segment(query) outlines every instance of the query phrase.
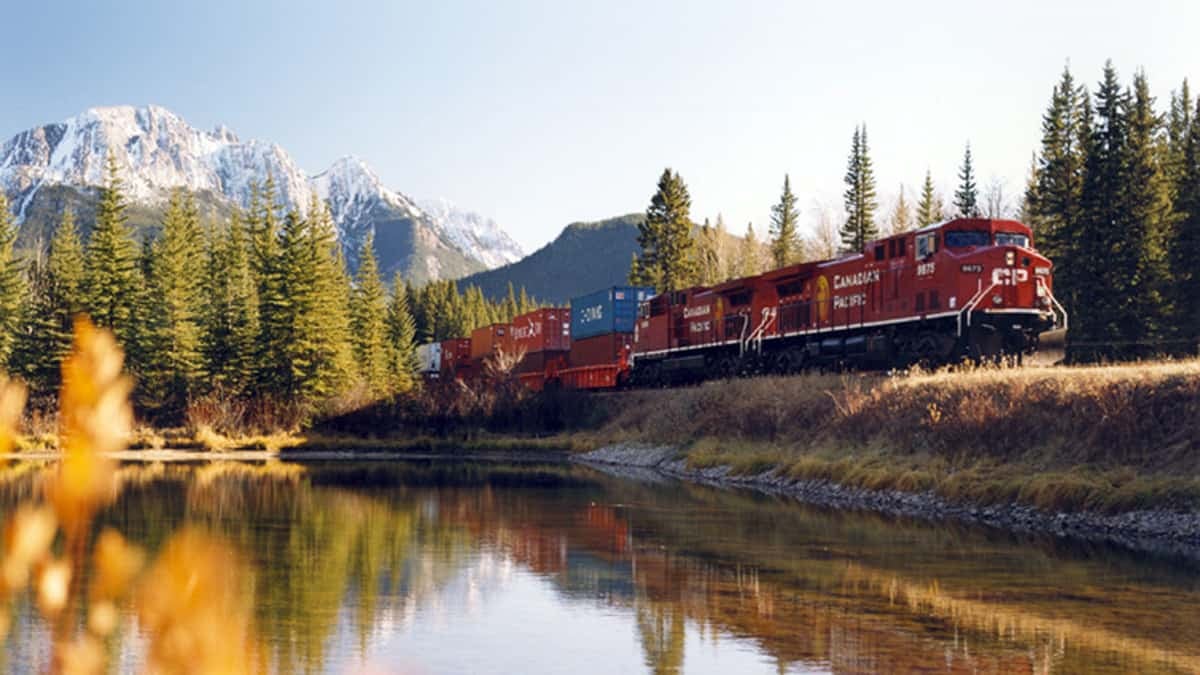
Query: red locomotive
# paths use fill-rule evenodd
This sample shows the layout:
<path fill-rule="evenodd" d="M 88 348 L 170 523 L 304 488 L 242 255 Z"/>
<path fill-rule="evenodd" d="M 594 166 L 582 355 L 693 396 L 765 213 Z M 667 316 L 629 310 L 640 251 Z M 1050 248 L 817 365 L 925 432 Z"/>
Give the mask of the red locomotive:
<path fill-rule="evenodd" d="M 1033 249 L 1031 229 L 1019 222 L 1007 220 L 959 219 L 869 243 L 864 251 L 833 260 L 800 264 L 710 287 L 693 288 L 654 297 L 641 308 L 633 350 L 633 377 L 638 383 L 658 383 L 761 371 L 786 373 L 817 365 L 849 365 L 880 368 L 1026 355 L 1037 348 L 1039 334 L 1059 323 L 1065 327 L 1066 315 L 1052 294 L 1051 262 Z"/>
<path fill-rule="evenodd" d="M 1012 220 L 959 219 L 868 243 L 864 251 L 832 260 L 798 264 L 751 277 L 651 296 L 648 288 L 626 287 L 607 289 L 572 300 L 569 336 L 561 334 L 564 310 L 546 309 L 519 318 L 510 330 L 530 332 L 519 378 L 537 390 L 547 386 L 587 389 L 615 388 L 627 384 L 655 385 L 756 373 L 791 373 L 811 367 L 891 368 L 920 364 L 935 365 L 965 359 L 1019 358 L 1036 350 L 1040 334 L 1053 327 L 1066 328 L 1067 315 L 1052 293 L 1051 262 L 1034 250 L 1030 228 Z M 469 347 L 475 360 L 507 343 L 496 338 L 508 327 L 497 325 L 476 331 L 487 343 Z M 459 368 L 458 375 L 480 370 Z M 541 323 L 554 325 L 543 334 Z"/>

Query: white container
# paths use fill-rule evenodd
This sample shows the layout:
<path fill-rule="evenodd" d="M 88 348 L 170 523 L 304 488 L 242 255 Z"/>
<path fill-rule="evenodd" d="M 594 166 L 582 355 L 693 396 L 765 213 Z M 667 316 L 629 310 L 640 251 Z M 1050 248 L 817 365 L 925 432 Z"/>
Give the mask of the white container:
<path fill-rule="evenodd" d="M 442 347 L 440 343 L 429 343 L 417 346 L 416 350 L 416 354 L 418 365 L 418 372 L 422 374 L 439 374 L 442 355 Z"/>

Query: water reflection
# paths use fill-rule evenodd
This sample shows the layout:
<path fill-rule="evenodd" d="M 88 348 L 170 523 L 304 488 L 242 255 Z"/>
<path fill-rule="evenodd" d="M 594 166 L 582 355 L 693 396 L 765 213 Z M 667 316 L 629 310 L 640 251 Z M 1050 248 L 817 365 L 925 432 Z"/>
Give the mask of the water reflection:
<path fill-rule="evenodd" d="M 266 665 L 274 672 L 866 672 L 927 670 L 963 672 L 1158 671 L 1200 672 L 1200 570 L 1183 562 L 1145 558 L 1102 548 L 1081 549 L 976 530 L 902 523 L 865 515 L 827 513 L 764 497 L 675 484 L 650 484 L 608 477 L 579 466 L 424 463 L 389 464 L 139 464 L 120 467 L 121 491 L 115 502 L 99 514 L 96 532 L 109 525 L 153 553 L 184 525 L 221 533 L 251 566 L 254 624 Z M 29 672 L 45 664 L 50 640 L 26 597 L 21 597 L 6 644 L 5 671 Z M 0 472 L 0 512 L 6 520 L 16 504 L 36 498 L 47 467 L 24 463 Z M 143 628 L 128 606 L 108 647 L 117 670 L 137 670 Z"/>

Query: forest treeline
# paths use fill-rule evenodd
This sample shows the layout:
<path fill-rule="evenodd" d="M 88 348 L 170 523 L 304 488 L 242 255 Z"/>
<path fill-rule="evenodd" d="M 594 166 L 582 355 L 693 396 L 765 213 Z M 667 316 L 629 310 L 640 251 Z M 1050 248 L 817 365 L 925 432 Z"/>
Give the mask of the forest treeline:
<path fill-rule="evenodd" d="M 74 317 L 86 313 L 98 325 L 112 330 L 127 354 L 127 367 L 134 379 L 133 401 L 144 420 L 161 424 L 183 422 L 194 405 L 254 410 L 264 426 L 290 424 L 339 399 L 359 405 L 411 390 L 416 384 L 414 350 L 418 342 L 468 334 L 476 326 L 508 319 L 535 306 L 522 290 L 494 303 L 473 286 L 461 293 L 453 282 L 434 282 L 415 290 L 397 275 L 389 285 L 381 278 L 370 236 L 361 245 L 359 270 L 349 274 L 329 211 L 314 197 L 304 212 L 283 209 L 271 176 L 254 189 L 246 211 L 235 209 L 224 223 L 203 223 L 193 196 L 181 190 L 171 194 L 158 234 L 139 239 L 125 219 L 126 202 L 116 163 L 110 158 L 89 236 L 84 239 L 72 213 L 66 210 L 46 251 L 23 257 L 14 250 L 17 229 L 0 194 L 0 362 L 29 385 L 35 407 L 48 411 L 61 384 L 60 364 L 70 348 Z"/>
<path fill-rule="evenodd" d="M 1165 112 L 1157 109 L 1145 72 L 1137 71 L 1128 87 L 1123 84 L 1110 61 L 1093 93 L 1065 68 L 1042 118 L 1040 148 L 1036 149 L 1019 208 L 1010 215 L 1001 185 L 993 184 L 981 196 L 969 142 L 965 148 L 952 203 L 948 209 L 935 189 L 928 169 L 914 210 L 901 190 L 892 213 L 880 218 L 866 125 L 854 129 L 845 175 L 844 222 L 835 227 L 824 213 L 815 232 L 804 238 L 799 232 L 797 198 L 786 174 L 780 198 L 772 207 L 768 241 L 759 245 L 751 224 L 737 252 L 721 248 L 725 224 L 695 226 L 690 215 L 691 197 L 681 176 L 669 168 L 663 172 L 639 230 L 640 251 L 631 264 L 630 281 L 663 291 L 716 283 L 803 261 L 827 259 L 841 253 L 861 251 L 866 242 L 957 217 L 1019 217 L 1035 230 L 1035 245 L 1053 260 L 1055 292 L 1072 317 L 1067 356 L 1074 362 L 1195 354 L 1200 347 L 1200 102 L 1192 99 L 1186 79 L 1172 94 Z"/>

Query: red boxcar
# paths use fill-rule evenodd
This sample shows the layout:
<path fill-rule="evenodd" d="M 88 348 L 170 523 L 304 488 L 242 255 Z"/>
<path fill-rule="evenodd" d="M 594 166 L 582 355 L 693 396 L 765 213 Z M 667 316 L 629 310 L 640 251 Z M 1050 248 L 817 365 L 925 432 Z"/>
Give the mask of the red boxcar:
<path fill-rule="evenodd" d="M 441 343 L 441 373 L 445 376 L 451 378 L 462 374 L 471 357 L 471 340 L 467 338 L 455 338 L 446 340 Z"/>
<path fill-rule="evenodd" d="M 470 355 L 472 359 L 481 359 L 497 352 L 508 354 L 513 354 L 513 346 L 509 324 L 498 323 L 478 328 L 472 331 L 470 340 L 471 348 Z"/>
<path fill-rule="evenodd" d="M 516 317 L 511 324 L 511 332 L 514 348 L 527 354 L 548 351 L 566 351 L 570 346 L 570 308 L 541 308 Z"/>

